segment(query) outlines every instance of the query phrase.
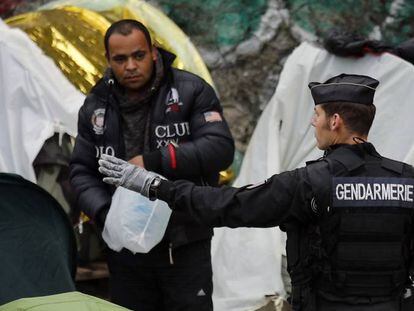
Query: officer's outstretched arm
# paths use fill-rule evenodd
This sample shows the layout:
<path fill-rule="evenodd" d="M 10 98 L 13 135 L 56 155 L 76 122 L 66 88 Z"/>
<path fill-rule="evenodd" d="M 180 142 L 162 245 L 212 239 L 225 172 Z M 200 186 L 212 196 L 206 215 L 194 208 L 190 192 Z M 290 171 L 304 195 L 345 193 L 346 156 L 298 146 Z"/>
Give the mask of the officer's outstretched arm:
<path fill-rule="evenodd" d="M 99 171 L 106 176 L 103 181 L 117 186 L 121 186 L 140 193 L 147 197 L 151 195 L 168 203 L 173 210 L 187 213 L 204 225 L 212 227 L 271 227 L 279 225 L 287 216 L 296 190 L 296 179 L 295 172 L 288 172 L 276 175 L 258 185 L 248 186 L 237 188 L 225 186 L 220 188 L 196 186 L 193 182 L 181 180 L 172 182 L 167 180 L 161 180 L 155 191 L 150 189 L 159 176 L 142 168 L 108 155 L 103 155 L 99 162 L 100 166 Z"/>

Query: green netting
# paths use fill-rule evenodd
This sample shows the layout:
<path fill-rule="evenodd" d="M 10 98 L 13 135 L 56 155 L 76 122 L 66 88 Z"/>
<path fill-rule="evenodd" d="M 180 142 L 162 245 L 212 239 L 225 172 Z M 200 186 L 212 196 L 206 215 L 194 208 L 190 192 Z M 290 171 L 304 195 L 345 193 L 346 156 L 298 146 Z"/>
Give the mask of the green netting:
<path fill-rule="evenodd" d="M 384 39 L 392 44 L 397 44 L 410 38 L 414 37 L 414 1 L 404 1 L 401 5 L 392 19 L 392 21 L 386 24 L 383 30 Z"/>
<path fill-rule="evenodd" d="M 287 0 L 286 2 L 292 17 L 301 27 L 318 35 L 324 35 L 327 30 L 334 28 L 343 28 L 349 31 L 354 31 L 367 36 L 372 30 L 375 25 L 382 23 L 388 14 L 391 1 L 383 1 L 382 4 L 376 0 Z"/>
<path fill-rule="evenodd" d="M 256 30 L 260 23 L 260 19 L 266 10 L 267 6 L 267 0 L 229 0 L 225 1 L 217 0 L 211 0 L 207 1 L 199 0 L 176 0 L 174 1 L 164 0 L 157 1 L 163 10 L 191 37 L 196 37 L 198 42 L 212 46 L 232 46 L 246 39 Z"/>
<path fill-rule="evenodd" d="M 374 0 L 286 0 L 286 4 L 294 21 L 303 28 L 319 36 L 324 36 L 328 30 L 334 28 L 341 29 L 367 36 L 371 34 L 375 27 L 382 35 L 382 40 L 392 44 L 396 44 L 406 40 L 414 36 L 414 3 L 411 1 L 402 2 L 396 11 L 391 13 L 391 4 L 395 1 L 389 0 L 380 1 Z"/>
<path fill-rule="evenodd" d="M 374 26 L 382 35 L 382 39 L 391 44 L 397 44 L 414 36 L 414 1 L 376 0 L 285 0 L 280 2 L 285 4 L 293 20 L 303 28 L 319 36 L 323 36 L 331 28 L 345 29 L 349 31 L 353 31 L 366 36 L 372 33 Z M 157 0 L 158 6 L 177 23 L 195 42 L 214 47 L 232 46 L 248 38 L 259 26 L 261 17 L 267 9 L 268 0 L 211 0 L 207 1 L 201 0 Z M 104 6 L 114 2 L 112 0 L 101 0 L 98 5 Z M 32 3 L 44 3 L 48 0 L 33 0 Z M 395 12 L 390 12 L 393 4 L 397 4 Z"/>

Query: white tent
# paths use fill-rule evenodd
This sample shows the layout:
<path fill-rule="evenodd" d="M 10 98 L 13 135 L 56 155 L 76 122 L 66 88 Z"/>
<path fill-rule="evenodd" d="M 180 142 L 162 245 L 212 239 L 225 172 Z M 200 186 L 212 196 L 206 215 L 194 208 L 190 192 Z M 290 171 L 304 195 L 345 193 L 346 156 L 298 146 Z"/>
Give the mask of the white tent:
<path fill-rule="evenodd" d="M 35 175 L 32 164 L 35 158 L 46 140 L 56 132 L 76 136 L 77 130 L 77 113 L 84 100 L 84 95 L 75 89 L 53 62 L 29 38 L 22 30 L 9 28 L 4 22 L 0 20 L 0 158 L 0 171 L 18 174 L 31 181 L 35 182 Z"/>
<path fill-rule="evenodd" d="M 414 79 L 414 65 L 388 53 L 378 56 L 370 55 L 360 58 L 344 58 L 335 56 L 322 49 L 303 42 L 289 57 L 284 67 L 275 93 L 263 112 L 252 137 L 244 159 L 240 174 L 235 184 L 242 185 L 259 182 L 273 174 L 303 166 L 306 161 L 319 158 L 323 153 L 316 148 L 316 143 L 310 121 L 314 106 L 307 84 L 311 81 L 323 82 L 332 76 L 343 73 L 365 74 L 380 80 L 374 100 L 377 107 L 377 114 L 369 138 L 382 155 L 414 164 L 414 123 L 412 119 L 414 115 L 414 89 L 411 84 Z M 245 228 L 235 229 L 223 228 L 215 230 L 212 250 L 214 281 L 214 303 L 216 311 L 231 311 L 254 310 L 265 304 L 268 299 L 264 296 L 276 293 L 285 294 L 281 277 L 281 256 L 284 251 L 285 236 L 278 228 L 264 229 L 249 229 Z"/>

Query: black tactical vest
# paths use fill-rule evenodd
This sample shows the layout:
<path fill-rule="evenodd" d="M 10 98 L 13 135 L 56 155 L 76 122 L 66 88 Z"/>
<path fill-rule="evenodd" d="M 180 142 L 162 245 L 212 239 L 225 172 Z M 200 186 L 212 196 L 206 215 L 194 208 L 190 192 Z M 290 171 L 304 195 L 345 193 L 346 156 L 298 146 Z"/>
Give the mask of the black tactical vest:
<path fill-rule="evenodd" d="M 381 157 L 369 142 L 353 146 L 339 147 L 320 161 L 307 166 L 307 173 L 311 184 L 317 217 L 316 230 L 320 240 L 308 249 L 317 249 L 314 253 L 306 254 L 311 258 L 313 283 L 315 294 L 329 301 L 344 302 L 355 304 L 367 304 L 395 299 L 400 296 L 408 282 L 413 248 L 414 176 L 412 167 L 403 163 Z M 320 169 L 323 162 L 325 170 Z"/>

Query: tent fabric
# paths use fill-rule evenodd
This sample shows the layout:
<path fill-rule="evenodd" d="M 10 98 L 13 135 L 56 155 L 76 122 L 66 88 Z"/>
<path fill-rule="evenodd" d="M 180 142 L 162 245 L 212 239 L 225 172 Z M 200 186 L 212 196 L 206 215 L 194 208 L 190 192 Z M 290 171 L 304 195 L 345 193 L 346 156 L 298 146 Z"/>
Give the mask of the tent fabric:
<path fill-rule="evenodd" d="M 47 138 L 51 137 L 54 132 L 65 133 L 75 137 L 77 133 L 77 113 L 85 97 L 71 85 L 56 66 L 29 38 L 25 33 L 20 30 L 10 28 L 0 20 L 0 92 L 2 96 L 0 103 L 0 171 L 18 174 L 31 181 L 35 182 L 35 175 L 32 164 Z"/>
<path fill-rule="evenodd" d="M 125 311 L 130 310 L 125 308 L 95 297 L 78 292 L 69 292 L 65 293 L 41 297 L 27 298 L 23 298 L 9 303 L 0 307 L 0 311 L 75 311 Z"/>
<path fill-rule="evenodd" d="M 76 244 L 73 231 L 69 220 L 61 207 L 54 198 L 41 188 L 17 175 L 4 173 L 0 173 L 0 254 L 0 274 L 1 278 L 0 295 L 0 305 L 20 298 L 56 294 L 75 290 L 74 279 L 76 268 Z"/>
<path fill-rule="evenodd" d="M 414 164 L 414 123 L 411 119 L 414 114 L 414 89 L 411 84 L 414 79 L 414 66 L 400 58 L 387 53 L 378 56 L 368 55 L 358 58 L 347 58 L 335 56 L 320 48 L 305 42 L 295 49 L 288 58 L 282 71 L 276 91 L 262 114 L 249 144 L 236 185 L 242 185 L 259 182 L 276 173 L 304 166 L 306 161 L 316 159 L 323 155 L 316 147 L 316 143 L 310 121 L 313 113 L 314 105 L 307 84 L 312 81 L 322 82 L 333 76 L 343 73 L 361 74 L 371 76 L 380 81 L 374 99 L 378 111 L 368 138 L 382 155 Z M 212 253 L 214 280 L 214 302 L 215 310 L 231 311 L 254 310 L 266 304 L 266 295 L 274 293 L 285 294 L 281 277 L 281 256 L 285 251 L 285 235 L 278 228 L 258 229 L 241 228 L 237 229 L 222 228 L 215 230 L 212 246 Z"/>

